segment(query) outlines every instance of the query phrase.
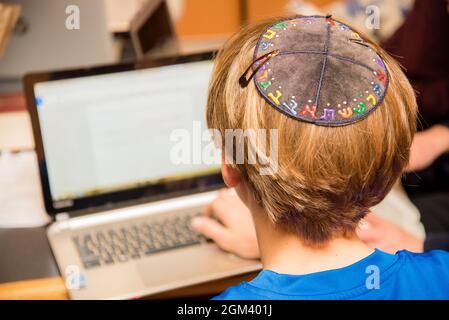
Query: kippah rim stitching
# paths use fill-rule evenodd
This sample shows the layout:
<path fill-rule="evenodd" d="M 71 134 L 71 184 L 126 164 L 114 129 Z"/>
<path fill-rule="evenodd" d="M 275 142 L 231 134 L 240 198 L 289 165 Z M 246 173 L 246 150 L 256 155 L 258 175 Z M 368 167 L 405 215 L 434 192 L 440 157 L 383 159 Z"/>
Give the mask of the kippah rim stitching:
<path fill-rule="evenodd" d="M 315 105 L 318 110 L 319 104 L 319 99 L 324 78 L 325 71 L 327 64 L 328 55 L 328 51 L 330 40 L 330 24 L 327 24 L 327 30 L 325 43 L 324 48 L 324 55 L 322 68 L 318 85 L 318 87 L 315 100 Z"/>

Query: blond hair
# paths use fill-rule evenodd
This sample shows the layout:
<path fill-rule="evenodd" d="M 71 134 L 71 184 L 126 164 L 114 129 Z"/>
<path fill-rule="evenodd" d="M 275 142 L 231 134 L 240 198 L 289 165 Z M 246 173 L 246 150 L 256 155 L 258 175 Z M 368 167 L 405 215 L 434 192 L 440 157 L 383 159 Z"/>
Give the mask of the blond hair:
<path fill-rule="evenodd" d="M 240 88 L 239 78 L 253 60 L 253 55 L 258 39 L 268 26 L 286 18 L 276 18 L 243 28 L 228 41 L 216 57 L 214 70 L 209 89 L 207 109 L 207 121 L 209 128 L 218 129 L 223 137 L 226 129 L 278 129 L 278 171 L 271 175 L 259 175 L 259 165 L 245 163 L 231 165 L 238 169 L 252 190 L 255 197 L 273 222 L 289 232 L 294 232 L 308 245 L 321 245 L 336 236 L 343 236 L 353 233 L 358 223 L 370 208 L 381 201 L 399 178 L 408 162 L 410 148 L 416 125 L 416 99 L 412 88 L 397 62 L 377 45 L 364 38 L 384 60 L 390 75 L 389 88 L 382 104 L 364 120 L 347 126 L 333 127 L 318 126 L 289 118 L 269 105 L 260 95 L 252 81 L 247 88 Z M 256 142 L 245 136 L 245 143 L 252 145 Z"/>

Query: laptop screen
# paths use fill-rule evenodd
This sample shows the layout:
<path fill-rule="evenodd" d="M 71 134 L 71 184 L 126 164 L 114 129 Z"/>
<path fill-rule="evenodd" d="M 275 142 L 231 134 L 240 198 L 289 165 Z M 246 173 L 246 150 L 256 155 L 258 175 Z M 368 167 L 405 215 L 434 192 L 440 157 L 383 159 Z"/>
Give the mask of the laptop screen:
<path fill-rule="evenodd" d="M 167 181 L 175 181 L 215 173 L 219 170 L 220 156 L 218 152 L 209 153 L 206 160 L 202 155 L 203 147 L 211 143 L 205 122 L 205 109 L 208 85 L 212 69 L 212 61 L 201 61 L 137 70 L 127 71 L 36 83 L 34 87 L 35 98 L 48 174 L 48 180 L 52 201 L 55 208 L 69 206 L 71 200 L 152 185 Z"/>

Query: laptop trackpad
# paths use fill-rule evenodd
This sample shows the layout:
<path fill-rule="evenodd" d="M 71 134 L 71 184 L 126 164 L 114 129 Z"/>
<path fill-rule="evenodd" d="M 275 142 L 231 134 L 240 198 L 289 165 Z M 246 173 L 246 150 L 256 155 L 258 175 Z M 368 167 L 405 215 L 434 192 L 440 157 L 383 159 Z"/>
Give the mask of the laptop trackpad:
<path fill-rule="evenodd" d="M 251 260 L 244 260 L 222 251 L 212 244 L 206 244 L 157 254 L 137 264 L 137 268 L 144 284 L 148 288 L 160 287 L 160 291 L 167 290 L 202 282 L 243 272 L 250 271 L 251 266 L 257 266 L 258 262 Z"/>

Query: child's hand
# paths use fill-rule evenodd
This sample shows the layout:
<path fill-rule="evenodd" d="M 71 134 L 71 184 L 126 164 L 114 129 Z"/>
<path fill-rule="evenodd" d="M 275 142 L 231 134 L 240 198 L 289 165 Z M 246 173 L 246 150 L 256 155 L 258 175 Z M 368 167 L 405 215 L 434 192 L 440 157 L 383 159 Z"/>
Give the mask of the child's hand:
<path fill-rule="evenodd" d="M 423 240 L 417 238 L 403 230 L 398 226 L 369 212 L 357 229 L 357 234 L 361 240 L 371 247 L 380 249 L 381 250 L 393 254 L 400 250 L 406 250 L 414 252 L 423 252 L 423 248 L 424 244 Z"/>
<path fill-rule="evenodd" d="M 250 212 L 247 208 L 236 195 L 232 195 L 226 190 L 221 190 L 218 197 L 210 205 L 205 208 L 204 216 L 194 218 L 192 222 L 192 227 L 200 233 L 216 242 L 217 245 L 224 250 L 234 253 L 244 258 L 259 258 L 260 256 L 253 220 Z M 220 222 L 217 222 L 212 216 L 218 218 Z"/>

